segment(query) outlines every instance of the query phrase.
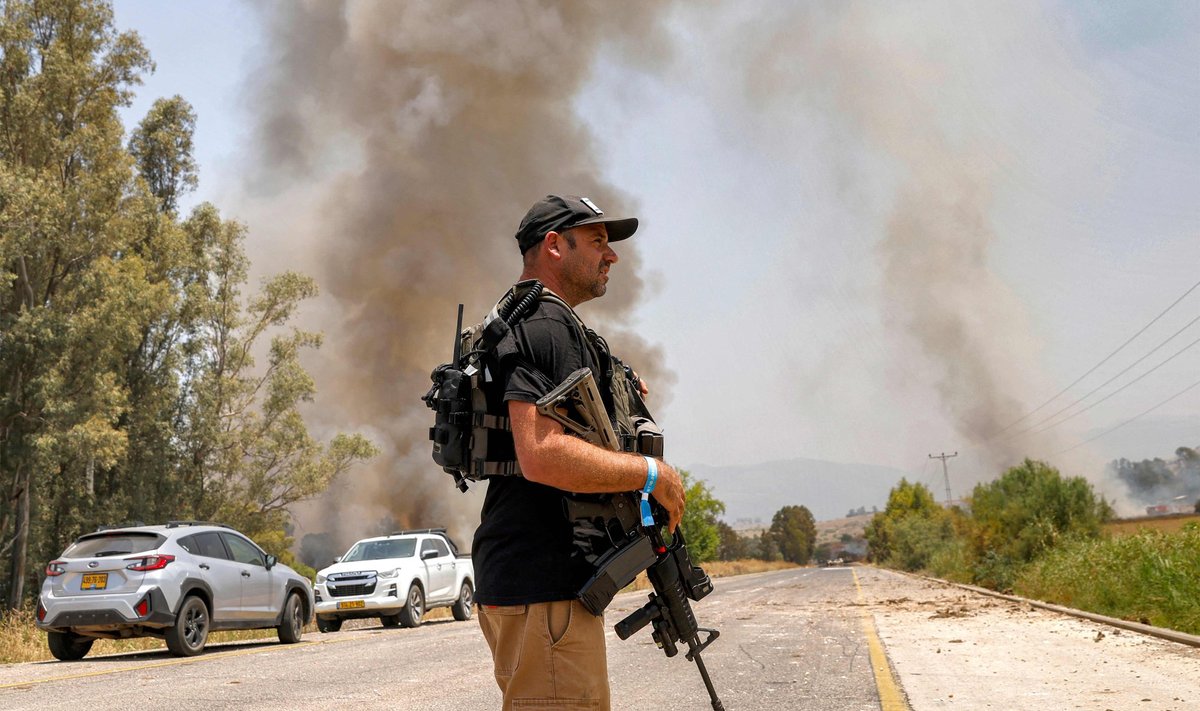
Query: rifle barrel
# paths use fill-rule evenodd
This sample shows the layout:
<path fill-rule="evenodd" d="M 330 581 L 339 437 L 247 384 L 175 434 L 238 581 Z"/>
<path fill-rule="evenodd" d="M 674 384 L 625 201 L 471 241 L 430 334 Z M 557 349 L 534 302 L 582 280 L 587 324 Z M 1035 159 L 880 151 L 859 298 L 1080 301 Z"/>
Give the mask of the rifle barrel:
<path fill-rule="evenodd" d="M 724 711 L 724 707 L 718 697 L 712 682 L 705 666 L 699 652 L 696 651 L 691 654 L 692 659 L 696 664 L 710 697 L 714 711 Z M 694 638 L 688 642 L 690 647 L 696 646 L 696 641 Z"/>

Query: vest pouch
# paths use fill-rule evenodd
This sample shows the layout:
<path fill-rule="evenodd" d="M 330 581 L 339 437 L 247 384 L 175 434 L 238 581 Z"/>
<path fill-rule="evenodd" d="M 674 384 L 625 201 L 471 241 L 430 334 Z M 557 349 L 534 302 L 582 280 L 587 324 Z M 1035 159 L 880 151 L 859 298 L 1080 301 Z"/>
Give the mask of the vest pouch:
<path fill-rule="evenodd" d="M 433 374 L 434 387 L 428 396 L 436 405 L 434 426 L 430 429 L 429 437 L 433 442 L 432 459 L 446 471 L 462 471 L 470 459 L 472 421 L 470 377 L 462 371 L 447 364 L 439 367 Z"/>

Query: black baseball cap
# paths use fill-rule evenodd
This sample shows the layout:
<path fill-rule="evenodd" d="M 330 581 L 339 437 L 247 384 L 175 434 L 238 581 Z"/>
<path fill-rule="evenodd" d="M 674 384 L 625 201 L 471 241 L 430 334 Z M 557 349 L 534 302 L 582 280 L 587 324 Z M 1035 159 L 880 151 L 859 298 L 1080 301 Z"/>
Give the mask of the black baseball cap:
<path fill-rule="evenodd" d="M 631 238 L 638 226 L 638 218 L 608 217 L 590 198 L 567 195 L 548 195 L 531 207 L 524 217 L 515 235 L 522 254 L 543 240 L 549 231 L 562 232 L 575 227 L 594 224 L 606 224 L 609 243 Z"/>

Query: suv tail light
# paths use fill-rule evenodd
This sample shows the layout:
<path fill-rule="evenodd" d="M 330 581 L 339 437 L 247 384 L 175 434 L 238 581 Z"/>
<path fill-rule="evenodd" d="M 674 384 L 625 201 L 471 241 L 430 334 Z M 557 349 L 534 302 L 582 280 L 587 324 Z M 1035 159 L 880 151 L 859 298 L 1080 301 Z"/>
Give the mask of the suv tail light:
<path fill-rule="evenodd" d="M 126 569 L 134 571 L 151 571 L 163 569 L 170 563 L 175 560 L 175 555 L 155 554 L 146 556 L 124 559 L 128 561 L 135 561 L 126 566 Z"/>
<path fill-rule="evenodd" d="M 134 610 L 138 617 L 143 618 L 149 614 L 151 608 L 149 595 L 146 595 L 140 602 L 135 605 Z"/>
<path fill-rule="evenodd" d="M 64 574 L 66 571 L 65 564 L 61 561 L 53 561 L 47 564 L 45 571 L 46 577 L 55 577 Z"/>
<path fill-rule="evenodd" d="M 36 617 L 39 622 L 44 621 L 47 614 L 47 610 L 39 599 L 36 610 Z"/>

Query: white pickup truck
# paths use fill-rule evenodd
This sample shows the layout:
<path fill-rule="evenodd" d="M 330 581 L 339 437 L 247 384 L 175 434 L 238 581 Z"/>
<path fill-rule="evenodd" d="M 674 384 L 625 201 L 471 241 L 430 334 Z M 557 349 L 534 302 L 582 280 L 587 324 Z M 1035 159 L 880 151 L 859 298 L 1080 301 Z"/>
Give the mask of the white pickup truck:
<path fill-rule="evenodd" d="M 316 618 L 319 632 L 337 632 L 345 619 L 379 617 L 384 627 L 417 627 L 427 609 L 450 606 L 455 620 L 466 621 L 472 616 L 474 568 L 469 556 L 459 554 L 456 546 L 443 529 L 403 530 L 386 536 L 363 539 L 357 542 L 332 565 L 319 571 L 314 586 Z"/>

